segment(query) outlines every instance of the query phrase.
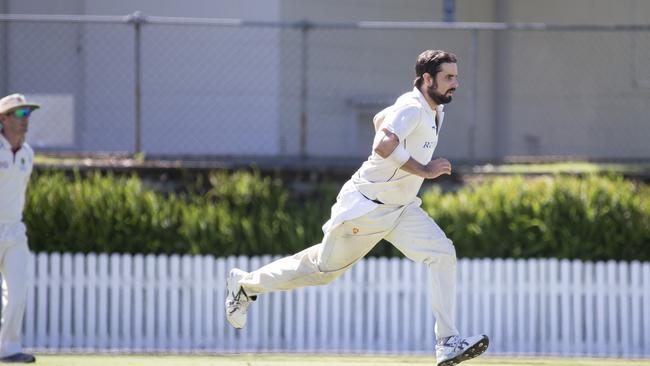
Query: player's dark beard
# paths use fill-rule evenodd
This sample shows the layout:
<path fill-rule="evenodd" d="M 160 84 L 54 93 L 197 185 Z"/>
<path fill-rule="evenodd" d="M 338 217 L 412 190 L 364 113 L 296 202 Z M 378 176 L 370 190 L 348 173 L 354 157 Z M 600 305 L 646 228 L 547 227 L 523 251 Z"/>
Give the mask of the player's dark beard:
<path fill-rule="evenodd" d="M 438 105 L 442 104 L 446 104 L 452 101 L 452 97 L 450 94 L 449 96 L 441 94 L 436 91 L 437 87 L 438 86 L 434 83 L 432 86 L 427 89 L 427 93 L 430 98 Z M 454 90 L 455 92 L 455 89 L 453 88 L 446 91 L 448 92 Z"/>

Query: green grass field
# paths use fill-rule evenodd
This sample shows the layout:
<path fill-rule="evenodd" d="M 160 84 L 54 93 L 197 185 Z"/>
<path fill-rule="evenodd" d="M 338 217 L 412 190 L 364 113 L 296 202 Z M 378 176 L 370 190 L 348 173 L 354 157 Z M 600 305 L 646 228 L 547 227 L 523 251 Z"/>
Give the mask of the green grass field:
<path fill-rule="evenodd" d="M 289 355 L 215 355 L 211 356 L 181 355 L 168 356 L 152 355 L 37 355 L 37 364 L 45 366 L 115 366 L 119 365 L 140 366 L 274 366 L 288 365 L 293 366 L 305 365 L 314 366 L 386 366 L 409 365 L 435 365 L 435 358 L 422 356 L 338 356 L 304 355 L 297 354 Z M 650 366 L 650 359 L 642 360 L 597 359 L 583 358 L 553 358 L 513 357 L 501 358 L 485 356 L 462 363 L 467 366 L 510 365 L 563 366 Z"/>

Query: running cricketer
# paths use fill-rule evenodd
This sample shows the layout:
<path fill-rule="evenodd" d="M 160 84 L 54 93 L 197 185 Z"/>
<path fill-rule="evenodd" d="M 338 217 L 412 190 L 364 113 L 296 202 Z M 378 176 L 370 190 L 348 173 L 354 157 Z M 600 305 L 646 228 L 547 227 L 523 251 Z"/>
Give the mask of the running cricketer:
<path fill-rule="evenodd" d="M 489 341 L 485 334 L 461 338 L 455 324 L 456 290 L 456 253 L 452 242 L 420 206 L 421 201 L 417 194 L 425 179 L 434 179 L 444 174 L 451 174 L 451 163 L 445 159 L 432 159 L 444 118 L 443 106 L 450 102 L 458 85 L 457 59 L 454 54 L 439 50 L 426 50 L 418 56 L 415 67 L 416 77 L 413 90 L 400 96 L 393 105 L 379 112 L 373 119 L 376 131 L 372 154 L 343 186 L 331 211 L 331 217 L 323 226 L 324 236 L 323 241 L 292 256 L 280 259 L 249 273 L 237 268 L 230 270 L 227 280 L 226 318 L 234 328 L 245 327 L 248 307 L 258 296 L 269 292 L 330 283 L 363 257 L 382 239 L 389 241 L 410 259 L 422 263 L 428 267 L 431 279 L 432 310 L 435 317 L 436 353 L 438 366 L 450 366 L 480 355 L 487 349 Z"/>

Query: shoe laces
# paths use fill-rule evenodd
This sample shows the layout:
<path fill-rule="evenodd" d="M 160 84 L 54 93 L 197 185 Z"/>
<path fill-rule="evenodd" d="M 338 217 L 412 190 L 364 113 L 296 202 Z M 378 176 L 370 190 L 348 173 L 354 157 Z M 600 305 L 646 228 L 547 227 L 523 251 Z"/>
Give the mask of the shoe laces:
<path fill-rule="evenodd" d="M 449 347 L 453 347 L 453 352 L 456 352 L 464 350 L 469 344 L 466 339 L 462 338 L 459 336 L 450 336 L 443 344 L 443 345 Z"/>
<path fill-rule="evenodd" d="M 241 287 L 240 290 L 234 295 L 232 300 L 229 303 L 227 307 L 232 308 L 231 313 L 239 309 L 244 315 L 246 312 L 251 300 L 248 296 Z"/>

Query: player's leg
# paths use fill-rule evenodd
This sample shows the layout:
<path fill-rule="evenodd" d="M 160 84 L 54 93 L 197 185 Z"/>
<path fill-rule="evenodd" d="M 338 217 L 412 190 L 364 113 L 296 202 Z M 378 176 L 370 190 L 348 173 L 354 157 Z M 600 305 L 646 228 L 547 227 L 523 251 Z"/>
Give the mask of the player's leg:
<path fill-rule="evenodd" d="M 423 263 L 428 267 L 431 280 L 431 300 L 433 313 L 436 319 L 435 332 L 437 340 L 436 351 L 439 365 L 451 365 L 478 356 L 486 350 L 489 342 L 486 336 L 480 335 L 461 339 L 455 325 L 456 295 L 456 253 L 452 242 L 428 214 L 417 205 L 408 205 L 394 229 L 385 238 L 412 260 Z"/>
<path fill-rule="evenodd" d="M 231 269 L 227 278 L 226 316 L 230 324 L 237 329 L 243 328 L 246 324 L 248 307 L 256 300 L 258 295 L 274 291 L 289 290 L 299 287 L 321 285 L 331 282 L 345 270 L 327 272 L 321 271 L 318 264 L 324 248 L 334 246 L 343 239 L 336 233 L 336 229 L 324 237 L 323 243 L 315 245 L 293 255 L 279 259 L 251 272 L 247 272 L 238 268 Z M 353 255 L 353 250 L 349 250 L 348 254 Z"/>
<path fill-rule="evenodd" d="M 22 323 L 26 304 L 28 284 L 28 269 L 29 252 L 23 224 L 13 225 L 12 230 L 0 244 L 3 245 L 0 269 L 3 277 L 3 296 L 2 327 L 0 327 L 0 362 L 30 363 L 35 361 L 34 356 L 22 353 L 21 338 Z"/>
<path fill-rule="evenodd" d="M 327 284 L 337 278 L 355 263 L 366 255 L 388 232 L 399 215 L 397 210 L 380 207 L 365 215 L 343 223 L 330 231 L 325 235 L 322 243 L 308 248 L 294 255 L 280 259 L 249 273 L 236 268 L 230 271 L 228 279 L 228 296 L 226 302 L 226 315 L 231 324 L 236 328 L 241 328 L 245 325 L 247 308 L 257 295 L 273 291 L 288 290 L 301 287 Z"/>

